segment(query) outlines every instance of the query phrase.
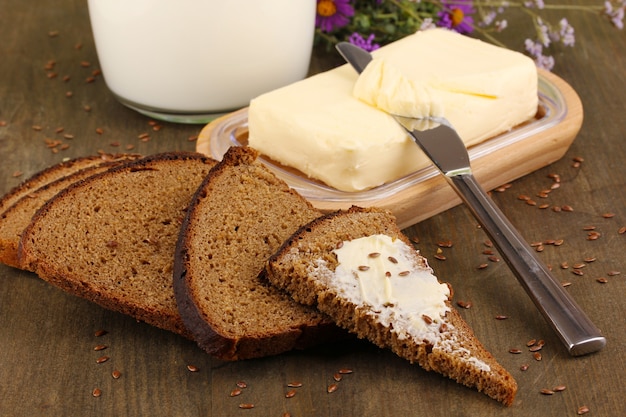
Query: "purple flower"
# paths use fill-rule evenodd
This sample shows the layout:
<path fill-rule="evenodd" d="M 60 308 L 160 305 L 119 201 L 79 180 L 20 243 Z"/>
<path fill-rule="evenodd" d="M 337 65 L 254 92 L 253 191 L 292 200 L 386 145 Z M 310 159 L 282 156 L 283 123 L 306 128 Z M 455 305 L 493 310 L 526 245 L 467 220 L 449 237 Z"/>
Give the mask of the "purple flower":
<path fill-rule="evenodd" d="M 354 10 L 349 0 L 317 0 L 317 12 L 315 25 L 323 31 L 329 33 L 336 29 L 346 26 L 350 21 L 350 17 L 354 16 Z"/>
<path fill-rule="evenodd" d="M 626 6 L 626 2 L 623 0 L 617 4 L 617 8 L 614 8 L 610 1 L 606 1 L 604 11 L 605 15 L 610 19 L 613 25 L 617 28 L 621 30 L 624 26 L 623 22 L 624 18 L 624 14 Z"/>
<path fill-rule="evenodd" d="M 471 33 L 473 30 L 473 17 L 471 16 L 474 12 L 472 5 L 472 0 L 443 0 L 442 3 L 443 8 L 437 15 L 439 19 L 438 26 L 448 28 L 460 33 L 463 34 Z"/>
<path fill-rule="evenodd" d="M 541 42 L 535 42 L 529 39 L 525 39 L 525 48 L 528 53 L 534 58 L 535 63 L 537 67 L 545 69 L 551 71 L 554 66 L 555 62 L 552 56 L 543 55 L 543 46 Z"/>
<path fill-rule="evenodd" d="M 348 39 L 350 43 L 355 45 L 369 52 L 373 51 L 379 48 L 380 46 L 379 44 L 373 43 L 375 36 L 374 34 L 370 34 L 366 40 L 360 33 L 354 32 Z"/>

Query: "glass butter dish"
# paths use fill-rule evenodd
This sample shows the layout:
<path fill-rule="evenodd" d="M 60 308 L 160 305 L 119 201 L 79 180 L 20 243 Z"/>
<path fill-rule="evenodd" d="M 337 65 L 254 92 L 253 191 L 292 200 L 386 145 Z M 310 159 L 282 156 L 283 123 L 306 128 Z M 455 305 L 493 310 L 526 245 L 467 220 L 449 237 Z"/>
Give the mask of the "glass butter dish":
<path fill-rule="evenodd" d="M 487 140 L 468 149 L 474 174 L 485 189 L 489 190 L 509 182 L 558 160 L 565 154 L 581 127 L 583 116 L 582 104 L 577 94 L 565 81 L 550 72 L 539 70 L 538 90 L 539 98 L 539 107 L 535 118 L 509 131 Z M 365 207 L 375 206 L 392 210 L 401 228 L 409 226 L 461 203 L 460 199 L 432 165 L 396 180 L 368 190 L 356 192 L 344 192 L 307 177 L 298 171 L 281 165 L 261 155 L 260 159 L 278 176 L 323 212 L 346 209 L 353 205 Z M 197 151 L 220 160 L 230 146 L 247 145 L 247 107 L 215 120 L 204 127 L 199 135 L 196 147 Z"/>

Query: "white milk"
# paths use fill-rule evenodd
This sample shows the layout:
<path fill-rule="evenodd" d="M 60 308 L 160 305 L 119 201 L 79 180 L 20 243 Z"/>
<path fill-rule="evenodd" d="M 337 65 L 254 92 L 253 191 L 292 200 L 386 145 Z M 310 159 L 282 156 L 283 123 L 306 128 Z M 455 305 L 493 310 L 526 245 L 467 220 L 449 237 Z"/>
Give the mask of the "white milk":
<path fill-rule="evenodd" d="M 191 122 L 206 122 L 213 115 L 247 106 L 252 97 L 305 78 L 308 68 L 313 40 L 316 0 L 89 0 L 89 12 L 101 68 L 107 86 L 122 103 L 148 115 L 174 121 Z"/>

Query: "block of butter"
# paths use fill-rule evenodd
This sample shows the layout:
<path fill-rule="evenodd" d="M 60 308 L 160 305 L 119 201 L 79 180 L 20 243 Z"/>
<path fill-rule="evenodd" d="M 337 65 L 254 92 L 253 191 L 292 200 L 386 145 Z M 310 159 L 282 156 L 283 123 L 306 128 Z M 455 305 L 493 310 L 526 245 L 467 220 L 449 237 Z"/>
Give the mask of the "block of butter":
<path fill-rule="evenodd" d="M 297 169 L 306 175 L 339 190 L 350 192 L 366 190 L 402 177 L 429 165 L 429 160 L 387 113 L 392 112 L 412 117 L 443 116 L 449 120 L 468 147 L 504 132 L 532 118 L 538 107 L 537 71 L 533 61 L 524 55 L 443 29 L 432 29 L 419 32 L 383 47 L 373 53 L 374 59 L 360 77 L 350 66 L 345 65 L 262 95 L 251 101 L 248 115 L 249 145 L 281 164 Z"/>

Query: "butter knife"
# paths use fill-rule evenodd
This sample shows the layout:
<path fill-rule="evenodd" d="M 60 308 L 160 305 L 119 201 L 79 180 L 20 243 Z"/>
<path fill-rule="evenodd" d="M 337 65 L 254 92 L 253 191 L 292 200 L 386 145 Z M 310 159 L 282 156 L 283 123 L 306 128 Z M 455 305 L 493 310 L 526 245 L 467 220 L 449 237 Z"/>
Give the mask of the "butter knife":
<path fill-rule="evenodd" d="M 473 176 L 466 147 L 450 123 L 444 119 L 415 119 L 392 115 L 441 172 L 478 221 L 543 316 L 557 334 L 571 355 L 576 356 L 583 355 L 599 351 L 606 345 L 606 340 L 598 329 L 537 256 L 535 252 L 495 204 Z M 344 42 L 337 45 L 337 49 L 342 57 L 360 74 L 373 58 L 368 52 L 350 43 Z"/>

